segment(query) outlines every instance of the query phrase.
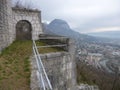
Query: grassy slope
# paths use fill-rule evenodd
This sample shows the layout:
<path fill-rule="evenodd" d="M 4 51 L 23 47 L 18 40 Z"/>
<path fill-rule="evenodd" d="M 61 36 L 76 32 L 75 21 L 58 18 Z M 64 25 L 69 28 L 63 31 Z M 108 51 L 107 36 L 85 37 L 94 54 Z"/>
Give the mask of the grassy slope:
<path fill-rule="evenodd" d="M 30 65 L 29 58 L 32 53 L 32 41 L 15 41 L 15 42 L 5 49 L 0 56 L 0 90 L 30 90 Z M 41 48 L 39 49 L 40 53 L 44 53 L 55 52 L 63 51 L 63 49 L 59 48 Z M 38 42 L 36 42 L 38 46 L 42 46 L 46 45 L 45 43 L 37 41 Z"/>
<path fill-rule="evenodd" d="M 29 56 L 31 55 L 32 51 L 32 41 L 15 41 L 14 43 L 9 46 L 9 47 L 4 50 L 0 56 L 0 90 L 30 90 L 30 67 Z"/>

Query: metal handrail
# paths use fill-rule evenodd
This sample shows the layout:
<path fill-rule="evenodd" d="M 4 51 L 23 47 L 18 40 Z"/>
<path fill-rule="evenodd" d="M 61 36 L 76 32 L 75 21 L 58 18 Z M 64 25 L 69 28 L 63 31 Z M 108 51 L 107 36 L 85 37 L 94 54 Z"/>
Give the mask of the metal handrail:
<path fill-rule="evenodd" d="M 66 44 L 63 44 L 59 45 L 51 45 L 41 46 L 37 46 L 37 48 L 43 48 L 56 47 L 64 47 L 68 45 Z"/>
<path fill-rule="evenodd" d="M 39 53 L 35 42 L 33 39 L 33 53 L 34 53 L 37 64 L 38 69 L 38 73 L 39 75 L 38 76 L 40 77 L 37 77 L 41 80 L 39 80 L 42 84 L 43 90 L 47 90 L 45 89 L 47 88 L 45 84 L 47 83 L 49 87 L 50 90 L 52 90 L 52 86 L 46 72 L 43 64 Z M 47 81 L 46 83 L 44 82 Z M 45 75 L 45 79 L 44 77 Z"/>

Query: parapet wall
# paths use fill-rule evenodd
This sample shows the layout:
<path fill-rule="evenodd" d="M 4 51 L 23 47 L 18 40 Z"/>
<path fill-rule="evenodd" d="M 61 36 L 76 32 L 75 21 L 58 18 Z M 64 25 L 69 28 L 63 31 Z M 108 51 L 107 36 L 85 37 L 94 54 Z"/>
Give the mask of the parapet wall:
<path fill-rule="evenodd" d="M 49 79 L 50 79 L 51 85 L 52 83 L 53 90 L 77 90 L 75 89 L 76 83 L 76 63 L 74 55 L 75 57 L 75 49 L 74 45 L 75 46 L 73 41 L 71 40 L 69 40 L 68 47 L 68 52 L 60 52 L 52 53 L 40 54 L 41 58 L 43 63 Z M 31 82 L 31 90 L 38 90 L 39 86 L 39 85 L 38 81 L 39 82 L 37 78 L 37 70 L 35 58 L 33 56 L 32 61 L 32 67 L 33 65 L 32 69 Z"/>
<path fill-rule="evenodd" d="M 53 89 L 54 90 L 72 90 L 70 89 L 74 86 L 73 82 L 75 78 L 74 79 L 74 74 L 76 74 L 71 71 L 74 71 L 72 60 L 70 54 L 66 53 L 49 53 L 51 54 L 47 54 L 41 55 L 41 57 L 43 62 L 47 73 L 52 85 Z"/>
<path fill-rule="evenodd" d="M 10 34 L 11 22 L 10 22 L 12 18 L 11 7 L 11 5 L 10 0 L 0 0 L 0 51 L 4 48 L 10 44 L 10 40 L 9 36 Z"/>

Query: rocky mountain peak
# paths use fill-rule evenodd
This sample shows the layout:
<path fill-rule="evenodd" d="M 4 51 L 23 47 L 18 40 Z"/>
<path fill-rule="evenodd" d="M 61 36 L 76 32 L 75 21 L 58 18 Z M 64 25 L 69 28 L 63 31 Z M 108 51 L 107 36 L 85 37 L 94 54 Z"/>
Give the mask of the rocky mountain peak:
<path fill-rule="evenodd" d="M 50 26 L 54 27 L 52 26 L 57 27 L 59 27 L 65 29 L 70 29 L 70 27 L 67 23 L 66 21 L 59 19 L 55 19 L 48 25 Z"/>

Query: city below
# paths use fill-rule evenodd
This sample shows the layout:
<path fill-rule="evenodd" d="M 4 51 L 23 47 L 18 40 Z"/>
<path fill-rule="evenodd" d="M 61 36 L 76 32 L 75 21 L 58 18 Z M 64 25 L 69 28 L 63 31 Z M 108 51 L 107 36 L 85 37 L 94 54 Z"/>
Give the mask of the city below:
<path fill-rule="evenodd" d="M 80 46 L 78 50 L 77 51 L 79 60 L 87 63 L 87 65 L 91 65 L 95 67 L 104 71 L 106 71 L 110 73 L 113 73 L 118 72 L 116 71 L 120 69 L 120 45 L 117 45 L 109 43 L 85 43 L 85 45 L 84 46 Z"/>

